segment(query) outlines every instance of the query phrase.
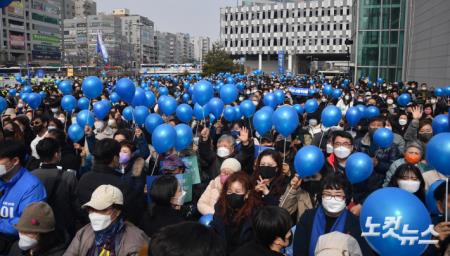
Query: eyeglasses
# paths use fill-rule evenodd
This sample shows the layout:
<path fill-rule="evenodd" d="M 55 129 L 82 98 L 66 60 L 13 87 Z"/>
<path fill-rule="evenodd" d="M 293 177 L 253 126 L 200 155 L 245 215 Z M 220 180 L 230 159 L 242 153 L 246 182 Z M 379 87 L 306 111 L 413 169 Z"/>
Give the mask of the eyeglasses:
<path fill-rule="evenodd" d="M 335 144 L 334 142 L 334 147 L 339 147 L 343 146 L 348 148 L 352 146 L 352 144 L 350 143 L 346 143 L 348 142 L 342 143 L 336 142 Z"/>
<path fill-rule="evenodd" d="M 341 202 L 345 200 L 345 196 L 339 195 L 322 195 L 322 198 L 327 200 L 331 200 L 333 198 L 338 201 L 342 201 Z"/>

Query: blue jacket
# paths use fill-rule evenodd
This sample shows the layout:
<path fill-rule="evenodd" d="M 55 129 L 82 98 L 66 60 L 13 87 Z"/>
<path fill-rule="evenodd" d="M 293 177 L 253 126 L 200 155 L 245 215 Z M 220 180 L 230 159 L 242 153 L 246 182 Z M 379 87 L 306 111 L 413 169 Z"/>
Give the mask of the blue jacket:
<path fill-rule="evenodd" d="M 8 182 L 0 181 L 0 233 L 11 235 L 18 235 L 17 231 L 14 226 L 19 220 L 25 208 L 31 203 L 45 200 L 47 196 L 45 188 L 36 176 L 34 176 L 22 167 L 14 177 Z"/>

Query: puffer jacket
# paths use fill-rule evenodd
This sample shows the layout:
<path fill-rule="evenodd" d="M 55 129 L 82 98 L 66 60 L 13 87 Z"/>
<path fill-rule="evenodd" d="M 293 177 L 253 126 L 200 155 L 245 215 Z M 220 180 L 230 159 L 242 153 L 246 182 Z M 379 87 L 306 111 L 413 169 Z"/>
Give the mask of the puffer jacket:
<path fill-rule="evenodd" d="M 201 196 L 197 204 L 197 207 L 199 211 L 202 215 L 210 214 L 214 214 L 215 210 L 214 211 L 214 207 L 219 197 L 222 190 L 222 185 L 220 181 L 220 177 L 218 176 L 213 181 L 212 179 L 206 189 Z"/>

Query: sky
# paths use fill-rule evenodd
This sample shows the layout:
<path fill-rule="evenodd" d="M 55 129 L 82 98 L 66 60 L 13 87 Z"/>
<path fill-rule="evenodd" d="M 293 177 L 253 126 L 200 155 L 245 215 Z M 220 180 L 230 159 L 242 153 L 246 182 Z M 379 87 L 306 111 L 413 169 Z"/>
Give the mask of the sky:
<path fill-rule="evenodd" d="M 188 33 L 193 36 L 208 36 L 213 40 L 219 39 L 220 25 L 220 8 L 227 6 L 236 6 L 236 0 L 127 0 L 123 1 L 115 0 L 96 0 L 98 12 L 112 13 L 112 10 L 118 8 L 128 8 L 131 14 L 137 14 L 147 17 L 155 23 L 155 30 L 174 33 L 179 32 Z"/>

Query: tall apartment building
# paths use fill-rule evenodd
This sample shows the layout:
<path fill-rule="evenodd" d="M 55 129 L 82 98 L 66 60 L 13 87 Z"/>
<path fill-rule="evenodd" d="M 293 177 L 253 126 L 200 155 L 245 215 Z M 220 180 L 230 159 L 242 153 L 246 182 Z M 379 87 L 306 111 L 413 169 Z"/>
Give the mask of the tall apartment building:
<path fill-rule="evenodd" d="M 91 0 L 73 0 L 74 2 L 75 12 L 75 16 L 78 17 L 83 17 L 91 15 L 96 15 L 97 13 L 97 6 L 95 1 Z"/>
<path fill-rule="evenodd" d="M 197 37 L 192 40 L 194 45 L 194 58 L 197 62 L 202 63 L 203 63 L 204 56 L 211 50 L 211 41 L 209 37 Z"/>

